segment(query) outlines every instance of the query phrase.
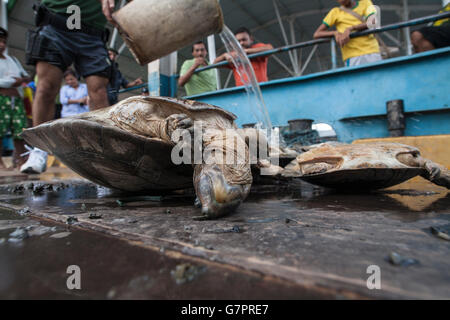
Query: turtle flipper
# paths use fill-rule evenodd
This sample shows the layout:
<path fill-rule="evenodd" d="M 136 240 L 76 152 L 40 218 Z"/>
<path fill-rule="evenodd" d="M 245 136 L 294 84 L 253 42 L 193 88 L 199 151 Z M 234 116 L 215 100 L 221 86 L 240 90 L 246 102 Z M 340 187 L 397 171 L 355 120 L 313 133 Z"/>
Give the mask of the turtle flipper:
<path fill-rule="evenodd" d="M 194 206 L 197 208 L 201 208 L 202 206 L 199 198 L 197 196 L 194 201 Z"/>
<path fill-rule="evenodd" d="M 201 204 L 202 216 L 194 217 L 195 220 L 202 220 L 213 219 L 221 217 L 236 210 L 236 208 L 246 199 L 251 187 L 251 182 L 247 184 L 232 184 L 228 183 L 222 170 L 220 165 L 209 165 L 204 164 L 200 165 L 197 165 L 194 171 L 194 185 L 198 199 L 199 199 Z"/>
<path fill-rule="evenodd" d="M 168 117 L 163 121 L 165 125 L 162 131 L 164 131 L 161 135 L 162 138 L 168 137 L 166 139 L 171 142 L 173 142 L 172 139 L 172 135 L 175 130 L 182 129 L 188 130 L 191 134 L 192 133 L 194 124 L 192 119 L 187 116 L 188 115 L 181 113 L 183 114 L 173 114 Z"/>
<path fill-rule="evenodd" d="M 448 169 L 443 166 L 436 163 L 430 160 L 426 159 L 424 160 L 423 166 L 425 170 L 425 173 L 421 175 L 421 176 L 437 185 L 445 187 L 450 190 L 450 173 Z"/>

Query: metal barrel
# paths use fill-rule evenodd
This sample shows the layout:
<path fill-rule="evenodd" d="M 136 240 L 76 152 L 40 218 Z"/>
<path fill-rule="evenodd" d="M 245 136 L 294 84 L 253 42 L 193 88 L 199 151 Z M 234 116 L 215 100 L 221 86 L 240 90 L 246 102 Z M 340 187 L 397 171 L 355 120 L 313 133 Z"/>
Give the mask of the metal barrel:
<path fill-rule="evenodd" d="M 167 55 L 181 48 L 212 34 L 221 32 L 223 27 L 223 16 L 221 8 L 217 0 L 134 0 L 113 14 L 113 18 L 117 24 L 119 32 L 130 50 L 139 64 L 143 65 Z"/>
<path fill-rule="evenodd" d="M 388 129 L 392 137 L 404 136 L 404 132 L 406 127 L 405 121 L 404 108 L 404 100 L 392 100 L 387 102 L 386 106 L 387 110 Z"/>
<path fill-rule="evenodd" d="M 312 130 L 312 124 L 314 120 L 308 119 L 294 119 L 288 121 L 290 131 L 293 132 L 308 131 Z"/>

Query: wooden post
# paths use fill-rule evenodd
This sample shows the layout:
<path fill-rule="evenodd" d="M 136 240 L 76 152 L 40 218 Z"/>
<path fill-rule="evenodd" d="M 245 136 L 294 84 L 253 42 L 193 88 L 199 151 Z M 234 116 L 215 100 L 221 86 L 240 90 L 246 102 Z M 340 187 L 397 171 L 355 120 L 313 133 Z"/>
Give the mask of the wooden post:
<path fill-rule="evenodd" d="M 406 125 L 405 126 L 404 105 L 404 100 L 392 100 L 387 102 L 387 112 L 388 128 L 391 136 L 393 137 L 404 136 L 404 132 Z"/>

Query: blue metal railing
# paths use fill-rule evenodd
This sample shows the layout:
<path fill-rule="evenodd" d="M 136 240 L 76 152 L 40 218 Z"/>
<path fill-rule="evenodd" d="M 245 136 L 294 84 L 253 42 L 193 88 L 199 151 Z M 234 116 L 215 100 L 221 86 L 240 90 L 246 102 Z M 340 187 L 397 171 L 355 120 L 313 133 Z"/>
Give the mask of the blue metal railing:
<path fill-rule="evenodd" d="M 375 29 L 370 29 L 353 33 L 349 36 L 352 38 L 389 31 L 405 28 L 440 20 L 450 18 L 450 11 L 442 13 L 419 18 L 403 22 L 388 25 Z M 317 39 L 285 46 L 262 52 L 248 55 L 249 59 L 271 55 L 311 46 L 333 42 L 335 38 L 323 38 L 321 39 Z M 194 73 L 205 71 L 210 69 L 224 66 L 230 64 L 226 61 L 196 69 Z M 138 89 L 148 85 L 148 83 L 144 83 L 144 84 L 126 89 L 120 90 L 119 93 L 121 93 Z M 336 66 L 336 54 L 332 55 L 332 65 Z M 179 74 L 171 76 L 175 78 L 179 78 Z M 172 90 L 173 93 L 175 90 Z"/>

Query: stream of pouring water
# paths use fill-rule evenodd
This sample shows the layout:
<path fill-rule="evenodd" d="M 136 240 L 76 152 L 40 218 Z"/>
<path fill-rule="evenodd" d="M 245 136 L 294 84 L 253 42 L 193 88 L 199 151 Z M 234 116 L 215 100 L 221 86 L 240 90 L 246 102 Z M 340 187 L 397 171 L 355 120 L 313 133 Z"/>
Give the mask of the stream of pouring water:
<path fill-rule="evenodd" d="M 235 52 L 236 56 L 232 57 L 232 61 L 241 79 L 244 84 L 248 99 L 248 104 L 253 115 L 254 115 L 258 128 L 263 129 L 267 129 L 269 133 L 272 128 L 272 124 L 257 80 L 252 66 L 245 52 L 235 37 L 235 36 L 227 26 L 224 27 L 220 37 L 228 53 Z"/>

